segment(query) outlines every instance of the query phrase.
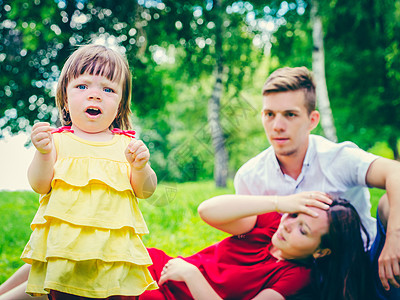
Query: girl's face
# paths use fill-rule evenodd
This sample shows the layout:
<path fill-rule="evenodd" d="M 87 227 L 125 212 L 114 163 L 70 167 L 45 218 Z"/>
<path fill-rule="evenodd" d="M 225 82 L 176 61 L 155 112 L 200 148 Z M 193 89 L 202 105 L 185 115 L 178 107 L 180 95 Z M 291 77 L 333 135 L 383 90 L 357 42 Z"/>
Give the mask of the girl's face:
<path fill-rule="evenodd" d="M 272 238 L 272 243 L 276 248 L 280 250 L 280 256 L 284 259 L 301 259 L 309 257 L 316 252 L 319 248 L 321 240 L 321 236 L 327 234 L 329 229 L 328 218 L 326 211 L 314 208 L 312 208 L 318 212 L 318 217 L 314 217 L 304 214 L 284 214 L 281 219 L 280 225 Z"/>
<path fill-rule="evenodd" d="M 72 130 L 87 133 L 99 133 L 107 131 L 117 115 L 122 95 L 122 82 L 113 82 L 103 76 L 92 75 L 88 74 L 83 74 L 70 81 L 67 87 L 67 105 L 72 123 Z"/>

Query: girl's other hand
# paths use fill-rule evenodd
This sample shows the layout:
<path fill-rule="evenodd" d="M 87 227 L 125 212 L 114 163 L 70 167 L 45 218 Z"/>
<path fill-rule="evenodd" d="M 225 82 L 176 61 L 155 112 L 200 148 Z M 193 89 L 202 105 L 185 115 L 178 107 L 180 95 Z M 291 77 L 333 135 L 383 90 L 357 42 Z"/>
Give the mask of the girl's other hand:
<path fill-rule="evenodd" d="M 50 124 L 46 122 L 40 122 L 33 125 L 31 135 L 31 140 L 36 149 L 41 153 L 44 154 L 50 153 L 53 149 L 53 139 L 51 133 L 51 132 L 54 128 L 50 127 Z"/>
<path fill-rule="evenodd" d="M 125 152 L 126 158 L 127 160 L 134 169 L 139 170 L 145 167 L 145 166 L 149 160 L 150 156 L 150 155 L 149 151 L 146 145 L 140 140 L 133 139 L 129 144 Z"/>
<path fill-rule="evenodd" d="M 304 213 L 314 217 L 319 216 L 315 210 L 310 209 L 310 207 L 315 207 L 320 209 L 325 210 L 329 209 L 332 199 L 325 193 L 317 191 L 308 191 L 303 193 L 294 194 L 286 196 L 277 196 L 276 208 L 281 212 L 290 213 Z"/>

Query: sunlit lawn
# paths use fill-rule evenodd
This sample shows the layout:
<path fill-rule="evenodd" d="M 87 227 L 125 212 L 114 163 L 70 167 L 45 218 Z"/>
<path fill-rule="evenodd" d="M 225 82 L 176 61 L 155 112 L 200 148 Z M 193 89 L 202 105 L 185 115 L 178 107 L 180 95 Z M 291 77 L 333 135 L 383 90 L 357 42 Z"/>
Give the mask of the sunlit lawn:
<path fill-rule="evenodd" d="M 144 244 L 149 247 L 156 247 L 162 249 L 172 256 L 181 255 L 189 255 L 221 239 L 227 235 L 208 226 L 198 217 L 197 208 L 201 202 L 215 195 L 233 193 L 233 187 L 230 181 L 227 189 L 217 189 L 211 181 L 199 182 L 177 184 L 160 184 L 155 195 L 151 199 L 141 201 L 140 206 L 149 228 L 150 234 L 144 237 Z M 0 283 L 4 281 L 23 263 L 19 258 L 31 232 L 29 226 L 38 206 L 38 197 L 34 192 L 0 192 L 0 226 L 1 230 L 0 237 Z M 372 214 L 375 215 L 377 202 L 384 191 L 372 189 Z"/>

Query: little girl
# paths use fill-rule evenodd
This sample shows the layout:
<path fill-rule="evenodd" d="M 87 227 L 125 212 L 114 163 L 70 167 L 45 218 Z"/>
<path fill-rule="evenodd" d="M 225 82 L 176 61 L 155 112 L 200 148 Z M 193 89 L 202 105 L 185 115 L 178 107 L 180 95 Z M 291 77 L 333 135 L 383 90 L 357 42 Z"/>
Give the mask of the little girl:
<path fill-rule="evenodd" d="M 148 231 L 135 197 L 144 198 L 151 196 L 156 187 L 157 178 L 149 163 L 149 151 L 142 141 L 134 139 L 134 131 L 129 131 L 130 125 L 131 76 L 127 61 L 117 52 L 100 45 L 87 45 L 80 48 L 71 55 L 62 70 L 57 89 L 56 102 L 65 126 L 55 130 L 46 123 L 36 123 L 32 129 L 31 140 L 37 151 L 28 170 L 28 179 L 33 189 L 41 195 L 39 209 L 31 224 L 33 232 L 21 258 L 31 266 L 26 292 L 36 296 L 50 293 L 52 299 L 69 298 L 68 294 L 93 298 L 106 298 L 113 295 L 135 296 L 157 287 L 147 268 L 152 262 L 140 237 Z"/>

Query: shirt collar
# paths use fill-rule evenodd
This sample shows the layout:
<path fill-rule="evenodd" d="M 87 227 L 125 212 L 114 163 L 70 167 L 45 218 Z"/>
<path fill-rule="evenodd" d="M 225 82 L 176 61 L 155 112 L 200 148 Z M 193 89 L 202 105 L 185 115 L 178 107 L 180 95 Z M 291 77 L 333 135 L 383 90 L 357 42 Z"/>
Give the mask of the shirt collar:
<path fill-rule="evenodd" d="M 310 135 L 309 137 L 309 141 L 307 150 L 303 163 L 303 167 L 305 166 L 309 167 L 311 162 L 312 162 L 315 156 L 315 152 L 316 154 L 314 139 L 311 137 L 314 135 Z"/>
<path fill-rule="evenodd" d="M 303 172 L 304 167 L 309 167 L 311 163 L 315 156 L 315 152 L 316 154 L 314 139 L 311 137 L 314 135 L 310 135 L 309 137 L 309 141 L 308 146 L 305 157 L 303 162 L 303 166 L 302 170 Z M 277 172 L 279 172 L 283 174 L 275 153 L 274 152 L 273 159 L 273 165 Z"/>

